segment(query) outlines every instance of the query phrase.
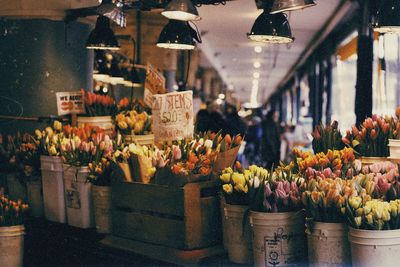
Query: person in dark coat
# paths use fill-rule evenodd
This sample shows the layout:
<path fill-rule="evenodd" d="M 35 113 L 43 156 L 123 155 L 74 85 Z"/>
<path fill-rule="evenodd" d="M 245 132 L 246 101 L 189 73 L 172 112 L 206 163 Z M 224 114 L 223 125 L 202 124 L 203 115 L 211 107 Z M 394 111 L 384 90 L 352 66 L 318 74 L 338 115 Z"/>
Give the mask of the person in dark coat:
<path fill-rule="evenodd" d="M 227 104 L 226 107 L 226 119 L 227 127 L 228 127 L 227 131 L 231 136 L 235 136 L 239 134 L 243 135 L 246 133 L 247 127 L 245 123 L 240 117 L 235 106 Z"/>
<path fill-rule="evenodd" d="M 262 154 L 264 163 L 266 168 L 270 169 L 274 166 L 275 167 L 279 165 L 280 157 L 280 145 L 281 147 L 280 135 L 281 131 L 278 122 L 279 115 L 276 111 L 271 110 L 267 114 L 265 118 L 262 123 Z"/>
<path fill-rule="evenodd" d="M 207 110 L 200 110 L 197 115 L 196 118 L 196 127 L 195 129 L 197 133 L 202 132 L 206 132 L 208 131 L 216 133 L 222 130 L 223 135 L 227 132 L 228 127 L 226 122 L 222 115 L 219 111 L 219 106 L 217 103 L 213 102 L 209 102 L 207 106 Z"/>

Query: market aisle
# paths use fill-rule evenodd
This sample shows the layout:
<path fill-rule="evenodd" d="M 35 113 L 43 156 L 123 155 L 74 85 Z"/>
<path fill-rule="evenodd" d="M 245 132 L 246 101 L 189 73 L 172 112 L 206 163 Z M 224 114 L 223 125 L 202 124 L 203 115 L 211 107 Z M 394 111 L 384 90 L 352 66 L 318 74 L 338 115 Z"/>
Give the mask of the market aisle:
<path fill-rule="evenodd" d="M 31 219 L 26 222 L 26 227 L 24 265 L 26 267 L 49 266 L 71 266 L 75 267 L 80 266 L 94 266 L 98 267 L 107 266 L 115 266 L 119 267 L 130 266 L 176 266 L 174 265 L 154 260 L 135 254 L 101 246 L 98 242 L 105 236 L 96 233 L 94 229 L 84 230 L 69 226 L 64 224 L 54 223 L 41 219 Z M 228 262 L 226 256 L 207 259 L 202 265 L 207 266 L 236 266 Z"/>

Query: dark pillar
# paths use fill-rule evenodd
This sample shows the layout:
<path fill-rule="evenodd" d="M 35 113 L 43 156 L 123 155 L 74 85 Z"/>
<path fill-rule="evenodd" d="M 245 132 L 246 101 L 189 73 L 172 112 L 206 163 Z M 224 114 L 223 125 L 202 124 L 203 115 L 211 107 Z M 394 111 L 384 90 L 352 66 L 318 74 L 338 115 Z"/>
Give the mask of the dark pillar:
<path fill-rule="evenodd" d="M 85 43 L 90 31 L 90 25 L 75 22 L 68 25 L 61 21 L 39 20 L 0 20 L 0 115 L 29 117 L 57 115 L 57 110 L 55 93 L 59 91 L 74 91 L 83 88 L 92 90 L 93 53 L 85 48 Z M 41 125 L 31 122 L 11 121 L 0 120 L 0 131 L 15 129 L 30 131 Z"/>
<path fill-rule="evenodd" d="M 358 126 L 367 117 L 372 116 L 373 94 L 372 88 L 373 70 L 373 31 L 370 26 L 371 22 L 371 0 L 362 0 L 361 14 L 358 39 L 358 48 L 357 71 L 356 93 L 355 104 L 356 122 Z"/>

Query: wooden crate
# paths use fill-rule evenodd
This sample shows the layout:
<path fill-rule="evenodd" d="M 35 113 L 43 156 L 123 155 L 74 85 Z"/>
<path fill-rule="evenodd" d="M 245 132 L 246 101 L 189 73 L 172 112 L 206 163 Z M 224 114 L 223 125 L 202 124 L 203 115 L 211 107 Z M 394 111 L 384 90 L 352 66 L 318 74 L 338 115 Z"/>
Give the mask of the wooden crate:
<path fill-rule="evenodd" d="M 133 240 L 185 250 L 190 250 L 209 247 L 219 244 L 221 240 L 221 225 L 219 203 L 215 182 L 211 182 L 191 183 L 179 188 L 152 184 L 130 183 L 118 183 L 113 186 L 113 208 L 112 219 L 113 223 L 112 234 L 115 236 Z"/>

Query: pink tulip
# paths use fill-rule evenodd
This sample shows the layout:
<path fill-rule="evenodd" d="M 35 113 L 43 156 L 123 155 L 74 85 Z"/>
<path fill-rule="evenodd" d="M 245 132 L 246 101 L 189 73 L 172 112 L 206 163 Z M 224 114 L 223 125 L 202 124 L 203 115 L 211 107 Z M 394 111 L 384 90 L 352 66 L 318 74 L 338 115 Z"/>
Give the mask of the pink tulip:
<path fill-rule="evenodd" d="M 180 160 L 182 158 L 182 154 L 181 149 L 177 146 L 173 145 L 172 148 L 172 155 L 174 160 Z"/>
<path fill-rule="evenodd" d="M 272 192 L 271 187 L 270 189 L 270 185 L 271 184 L 267 183 L 264 188 L 264 198 L 267 198 L 271 196 Z"/>
<path fill-rule="evenodd" d="M 323 171 L 324 176 L 327 177 L 332 177 L 333 174 L 331 169 L 329 168 L 325 168 Z"/>

